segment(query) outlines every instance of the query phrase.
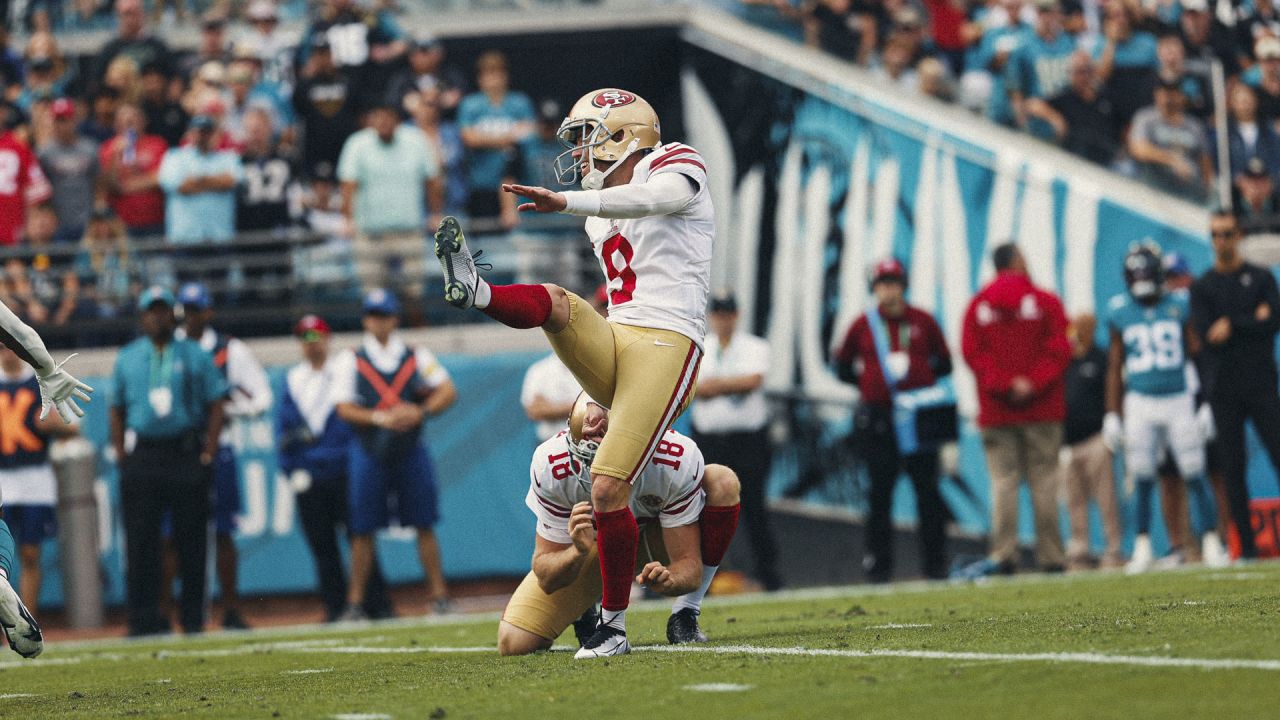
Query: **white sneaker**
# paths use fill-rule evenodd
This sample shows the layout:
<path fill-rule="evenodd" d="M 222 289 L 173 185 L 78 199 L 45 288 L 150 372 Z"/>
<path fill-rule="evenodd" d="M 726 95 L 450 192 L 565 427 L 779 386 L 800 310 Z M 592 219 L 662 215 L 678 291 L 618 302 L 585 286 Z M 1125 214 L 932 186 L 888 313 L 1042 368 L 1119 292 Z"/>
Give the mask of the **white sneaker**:
<path fill-rule="evenodd" d="M 587 659 L 629 654 L 630 648 L 625 631 L 617 629 L 609 625 L 599 624 L 593 636 L 575 653 L 575 659 Z"/>
<path fill-rule="evenodd" d="M 43 637 L 37 622 L 24 605 L 7 580 L 0 578 L 0 625 L 9 642 L 11 648 L 24 658 L 35 658 L 43 652 Z"/>
<path fill-rule="evenodd" d="M 462 309 L 473 307 L 479 280 L 479 274 L 475 260 L 468 250 L 463 232 L 457 219 L 451 216 L 446 216 L 441 221 L 434 235 L 434 250 L 443 270 L 445 282 L 445 299 L 449 304 Z"/>
<path fill-rule="evenodd" d="M 1154 558 L 1149 535 L 1144 534 L 1136 536 L 1131 557 L 1125 568 L 1125 573 L 1129 575 L 1145 573 L 1151 569 L 1154 562 Z"/>
<path fill-rule="evenodd" d="M 1183 554 L 1180 550 L 1175 550 L 1154 561 L 1152 569 L 1159 571 L 1164 571 L 1173 570 L 1185 564 L 1185 558 Z"/>
<path fill-rule="evenodd" d="M 1202 537 L 1202 559 L 1205 566 L 1211 568 L 1224 568 L 1229 566 L 1231 561 L 1229 554 L 1216 531 L 1208 531 Z"/>

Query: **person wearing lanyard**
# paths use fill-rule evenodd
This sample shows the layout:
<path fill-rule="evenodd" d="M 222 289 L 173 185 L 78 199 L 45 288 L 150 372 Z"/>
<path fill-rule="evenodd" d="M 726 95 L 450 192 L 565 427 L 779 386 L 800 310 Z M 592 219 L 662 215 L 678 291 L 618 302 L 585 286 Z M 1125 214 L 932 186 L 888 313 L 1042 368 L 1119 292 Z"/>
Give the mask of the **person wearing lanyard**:
<path fill-rule="evenodd" d="M 706 350 L 691 411 L 694 437 L 708 463 L 729 464 L 737 471 L 741 485 L 741 515 L 747 529 L 755 564 L 756 577 L 767 590 L 776 590 L 783 584 L 776 568 L 778 549 L 769 522 L 766 500 L 766 487 L 771 461 L 771 447 L 767 432 L 769 417 L 763 387 L 765 376 L 769 369 L 770 351 L 767 341 L 738 329 L 738 310 L 735 296 L 720 291 L 710 301 L 708 319 L 712 331 L 703 342 Z"/>
<path fill-rule="evenodd" d="M 279 466 L 294 492 L 302 529 L 314 559 L 321 597 L 329 623 L 338 620 L 346 606 L 347 582 L 338 541 L 339 529 L 347 526 L 348 451 L 352 435 L 351 427 L 337 416 L 333 393 L 336 360 L 330 353 L 330 326 L 318 315 L 306 315 L 297 322 L 295 330 L 304 360 L 287 370 L 275 415 L 275 421 Z M 364 613 L 374 619 L 390 617 L 393 612 L 383 576 L 375 556 L 372 563 L 363 606 Z"/>
<path fill-rule="evenodd" d="M 159 613 L 162 517 L 169 512 L 182 582 L 180 618 L 184 633 L 201 632 L 204 622 L 205 576 L 212 467 L 223 422 L 223 404 L 228 392 L 226 381 L 214 365 L 212 357 L 193 341 L 175 338 L 174 295 L 163 287 L 151 286 L 139 298 L 143 336 L 122 348 L 116 359 L 110 398 L 110 439 L 118 462 L 127 551 L 127 598 L 129 635 L 167 633 L 168 626 Z"/>
<path fill-rule="evenodd" d="M 937 447 L 919 447 L 914 453 L 901 452 L 894 417 L 893 393 L 932 386 L 951 372 L 952 362 L 942 331 L 930 314 L 906 304 L 905 296 L 908 280 L 903 264 L 891 256 L 876 264 L 870 285 L 878 306 L 854 321 L 835 357 L 837 375 L 842 380 L 857 385 L 862 398 L 854 414 L 854 437 L 866 462 L 870 483 L 865 569 L 871 582 L 882 583 L 891 580 L 893 567 L 893 532 L 891 514 L 894 489 L 901 472 L 906 472 L 914 486 L 920 522 L 919 528 L 924 574 L 930 579 L 946 578 L 945 526 L 947 511 L 939 491 L 939 453 Z M 883 353 L 877 347 L 876 333 L 887 336 L 887 352 Z M 872 326 L 878 323 L 883 331 Z"/>

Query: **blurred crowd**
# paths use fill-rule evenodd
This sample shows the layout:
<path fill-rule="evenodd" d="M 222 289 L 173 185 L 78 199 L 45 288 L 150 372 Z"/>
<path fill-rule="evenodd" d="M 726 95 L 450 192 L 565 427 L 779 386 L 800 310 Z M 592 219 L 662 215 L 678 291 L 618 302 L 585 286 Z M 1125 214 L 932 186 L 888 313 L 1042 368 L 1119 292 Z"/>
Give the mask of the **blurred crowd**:
<path fill-rule="evenodd" d="M 903 90 L 952 102 L 1002 125 L 1018 129 L 1093 161 L 1197 202 L 1224 201 L 1215 194 L 1214 179 L 1221 172 L 1230 174 L 1232 206 L 1250 231 L 1275 229 L 1277 182 L 1280 178 L 1280 141 L 1280 14 L 1271 0 L 1056 0 L 760 0 L 742 0 L 757 18 L 767 9 L 778 13 L 774 21 L 800 25 L 806 43 L 864 67 Z M 1213 66 L 1221 65 L 1225 79 L 1226 136 L 1216 130 Z M 1225 146 L 1226 166 L 1219 169 L 1219 147 Z"/>
<path fill-rule="evenodd" d="M 66 6 L 58 10 L 58 23 L 38 19 L 60 5 L 55 2 L 30 3 L 25 12 L 37 16 L 24 47 L 9 47 L 7 32 L 0 31 L 0 83 L 4 84 L 0 169 L 0 252 L 5 257 L 0 299 L 44 331 L 80 319 L 113 318 L 131 313 L 143 284 L 206 281 L 220 299 L 278 299 L 286 294 L 291 275 L 325 273 L 343 280 L 354 274 L 329 265 L 290 258 L 298 237 L 311 237 L 313 252 L 355 267 L 361 290 L 384 285 L 406 293 L 426 279 L 422 230 L 444 214 L 468 215 L 477 229 L 511 230 L 519 223 L 514 204 L 498 190 L 504 180 L 546 184 L 562 110 L 553 100 L 539 104 L 509 86 L 507 60 L 500 52 L 484 53 L 472 69 L 451 65 L 438 38 L 406 34 L 389 8 L 344 0 L 327 0 L 311 7 L 302 35 L 281 31 L 281 14 L 298 10 L 269 0 L 214 6 L 198 18 L 199 38 L 195 52 L 176 52 L 151 25 L 158 8 L 137 0 L 121 0 L 92 12 L 112 34 L 93 57 L 68 57 L 49 27 L 66 27 Z M 96 344 L 98 338 L 78 337 L 78 344 Z M 180 2 L 169 12 L 189 10 Z"/>

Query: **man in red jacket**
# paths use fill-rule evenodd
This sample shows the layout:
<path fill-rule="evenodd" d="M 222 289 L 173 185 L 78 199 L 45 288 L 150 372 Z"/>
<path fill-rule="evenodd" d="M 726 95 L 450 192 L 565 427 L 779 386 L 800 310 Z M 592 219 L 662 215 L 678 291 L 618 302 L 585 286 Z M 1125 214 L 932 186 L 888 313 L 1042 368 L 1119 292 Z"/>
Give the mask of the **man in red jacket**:
<path fill-rule="evenodd" d="M 1030 487 L 1035 518 L 1037 566 L 1046 571 L 1061 571 L 1065 560 L 1058 519 L 1056 473 L 1065 415 L 1064 377 L 1072 355 L 1066 332 L 1067 320 L 1058 297 L 1033 285 L 1028 277 L 1025 260 L 1016 246 L 1008 244 L 995 248 L 992 258 L 998 276 L 972 299 L 963 324 L 962 355 L 974 373 L 979 401 L 978 425 L 982 433 L 991 483 L 992 511 L 991 551 L 988 560 L 976 569 L 978 574 L 1014 571 L 1018 546 L 1019 485 L 1024 477 Z"/>

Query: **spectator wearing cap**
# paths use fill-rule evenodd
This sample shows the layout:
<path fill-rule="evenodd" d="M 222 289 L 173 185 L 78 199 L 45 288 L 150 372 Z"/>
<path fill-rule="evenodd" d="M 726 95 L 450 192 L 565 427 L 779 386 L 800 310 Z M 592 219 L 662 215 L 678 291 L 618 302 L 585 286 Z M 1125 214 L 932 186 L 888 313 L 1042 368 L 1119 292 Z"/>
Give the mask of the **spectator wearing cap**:
<path fill-rule="evenodd" d="M 53 129 L 52 140 L 41 147 L 37 155 L 44 172 L 52 187 L 52 205 L 61 223 L 55 240 L 74 241 L 80 238 L 88 224 L 88 220 L 94 204 L 98 170 L 98 144 L 77 132 L 77 107 L 69 98 L 59 98 L 52 103 Z"/>
<path fill-rule="evenodd" d="M 1053 131 L 1046 123 L 1032 122 L 1034 115 L 1028 113 L 1027 102 L 1032 99 L 1045 99 L 1054 95 L 1069 83 L 1068 68 L 1071 56 L 1076 48 L 1076 41 L 1063 30 L 1061 9 L 1058 0 L 1036 0 L 1037 17 L 1034 32 L 1028 34 L 1010 58 L 1006 71 L 1005 85 L 1019 126 L 1043 137 L 1050 137 Z"/>
<path fill-rule="evenodd" d="M 227 18 L 222 12 L 214 10 L 205 14 L 200 21 L 200 33 L 196 51 L 183 56 L 176 66 L 177 76 L 189 81 L 198 73 L 200 69 L 210 63 L 218 63 L 224 65 L 230 60 L 230 47 L 226 32 Z"/>
<path fill-rule="evenodd" d="M 270 113 L 272 123 L 286 143 L 292 143 L 291 123 L 294 119 L 291 106 L 282 87 L 263 78 L 261 71 L 262 67 L 254 48 L 242 44 L 234 49 L 234 59 L 228 67 L 227 76 L 227 110 L 223 125 L 235 144 L 244 145 L 244 118 L 250 111 L 261 109 Z"/>
<path fill-rule="evenodd" d="M 261 67 L 262 80 L 280 87 L 287 96 L 292 90 L 294 83 L 293 60 L 297 44 L 280 30 L 278 9 L 274 0 L 251 0 L 243 14 L 249 26 L 237 44 L 252 48 Z"/>
<path fill-rule="evenodd" d="M 52 188 L 36 156 L 22 138 L 9 126 L 0 132 L 0 155 L 6 155 L 12 164 L 8 169 L 9 182 L 0 183 L 0 246 L 12 246 L 19 242 L 27 220 L 27 212 L 29 207 L 47 202 L 52 198 Z"/>
<path fill-rule="evenodd" d="M 1273 0 L 1254 0 L 1253 2 L 1240 6 L 1236 12 L 1234 27 L 1237 38 L 1235 44 L 1235 48 L 1240 57 L 1240 65 L 1246 67 L 1257 57 L 1249 57 L 1256 48 L 1255 42 L 1264 37 L 1280 37 L 1280 13 L 1277 9 Z"/>
<path fill-rule="evenodd" d="M 325 0 L 319 7 L 319 15 L 308 27 L 299 49 L 298 64 L 305 64 L 315 47 L 313 40 L 322 36 L 327 39 L 336 65 L 348 71 L 356 81 L 356 87 L 360 89 L 362 104 L 383 101 L 391 76 L 408 49 L 408 43 L 400 26 L 389 10 L 364 7 L 353 0 Z"/>
<path fill-rule="evenodd" d="M 1225 75 L 1232 76 L 1239 72 L 1238 60 L 1234 47 L 1235 38 L 1230 29 L 1214 22 L 1208 0 L 1180 0 L 1181 11 L 1177 28 L 1182 38 L 1186 54 L 1187 72 L 1209 82 L 1212 72 L 1212 66 L 1215 61 L 1223 63 Z"/>
<path fill-rule="evenodd" d="M 481 55 L 476 64 L 477 92 L 466 96 L 459 105 L 458 120 L 463 141 L 470 153 L 468 160 L 468 213 L 471 217 L 492 219 L 502 217 L 501 184 L 511 178 L 511 163 L 517 150 L 535 131 L 536 111 L 527 95 L 510 89 L 507 59 L 500 51 L 490 51 Z M 513 218 L 509 213 L 505 219 L 506 226 L 511 227 Z"/>
<path fill-rule="evenodd" d="M 112 209 L 133 237 L 157 237 L 164 231 L 165 211 L 165 198 L 159 183 L 158 175 L 168 147 L 162 137 L 145 133 L 145 118 L 140 108 L 134 105 L 123 105 L 117 111 L 115 119 L 116 134 L 99 147 L 99 167 L 101 192 Z"/>
<path fill-rule="evenodd" d="M 466 77 L 455 67 L 445 64 L 445 47 L 439 39 L 431 35 L 424 35 L 417 38 L 410 46 L 407 67 L 393 78 L 390 84 L 390 98 L 412 115 L 413 110 L 408 104 L 410 96 L 420 93 L 431 93 L 443 118 L 454 119 L 466 85 Z"/>
<path fill-rule="evenodd" d="M 1064 149 L 1098 164 L 1109 165 L 1115 160 L 1120 145 L 1111 102 L 1100 93 L 1093 62 L 1085 51 L 1077 51 L 1071 56 L 1068 66 L 1068 85 L 1057 94 L 1047 99 L 1031 98 L 1025 103 L 1029 117 L 1037 118 L 1050 126 L 1057 141 Z"/>
<path fill-rule="evenodd" d="M 855 412 L 853 436 L 866 463 L 870 484 L 864 567 L 871 582 L 889 582 L 894 565 L 892 511 L 894 489 L 901 474 L 905 472 L 913 484 L 917 500 L 922 566 L 926 578 L 941 578 L 947 575 L 945 540 L 946 509 L 939 490 L 939 444 L 907 438 L 895 422 L 895 397 L 899 393 L 933 386 L 952 371 L 952 360 L 940 327 L 928 313 L 906 303 L 908 277 L 904 266 L 894 258 L 886 258 L 875 265 L 870 284 L 877 305 L 854 321 L 833 359 L 839 379 L 857 386 L 861 398 Z"/>
<path fill-rule="evenodd" d="M 1151 99 L 1158 65 L 1157 42 L 1152 34 L 1136 28 L 1132 11 L 1121 3 L 1106 5 L 1102 42 L 1094 46 L 1094 58 L 1098 65 L 1098 74 L 1115 109 L 1118 121 L 1123 124 L 1129 122 L 1136 112 L 1147 105 Z"/>
<path fill-rule="evenodd" d="M 802 16 L 805 44 L 822 50 L 844 60 L 865 66 L 869 65 L 877 44 L 877 23 L 869 5 L 846 0 L 819 0 L 805 7 Z"/>
<path fill-rule="evenodd" d="M 1262 37 L 1257 42 L 1255 52 L 1258 63 L 1243 75 L 1243 80 L 1256 90 L 1258 104 L 1258 114 L 1260 121 L 1272 126 L 1278 133 L 1277 122 L 1280 118 L 1280 39 L 1272 37 Z"/>
<path fill-rule="evenodd" d="M 1096 318 L 1085 312 L 1075 317 L 1068 329 L 1072 352 L 1072 359 L 1065 376 L 1065 394 L 1066 408 L 1063 439 L 1064 446 L 1060 467 L 1070 525 L 1070 535 L 1066 553 L 1069 570 L 1082 570 L 1098 566 L 1105 569 L 1121 568 L 1125 562 L 1121 553 L 1122 534 L 1113 466 L 1115 458 L 1102 439 L 1102 429 L 1105 412 L 1105 394 L 1107 355 L 1096 343 Z M 1090 500 L 1096 503 L 1105 541 L 1105 548 L 1100 560 L 1095 560 L 1090 551 Z"/>
<path fill-rule="evenodd" d="M 358 88 L 348 73 L 340 69 L 335 62 L 327 37 L 321 34 L 313 37 L 310 52 L 293 92 L 292 103 L 303 128 L 301 154 L 303 172 L 309 176 L 334 174 L 342 148 L 349 137 L 358 130 L 358 120 L 361 107 Z"/>
<path fill-rule="evenodd" d="M 214 366 L 226 381 L 229 396 L 224 406 L 226 424 L 219 438 L 217 453 L 213 465 L 213 520 L 216 548 L 215 562 L 221 595 L 222 627 L 228 629 L 243 629 L 247 627 L 240 610 L 238 587 L 238 553 L 233 536 L 236 526 L 236 517 L 242 510 L 238 464 L 235 452 L 233 425 L 247 422 L 265 414 L 272 404 L 273 393 L 265 371 L 244 342 L 214 329 L 211 324 L 214 316 L 213 298 L 207 287 L 199 283 L 189 283 L 180 288 L 177 299 L 183 309 L 184 325 L 175 332 L 177 338 L 195 341 L 213 360 Z"/>
<path fill-rule="evenodd" d="M 339 417 L 351 424 L 356 435 L 349 454 L 349 530 L 351 534 L 351 580 L 348 588 L 345 620 L 364 617 L 365 592 L 373 561 L 373 532 L 388 525 L 388 498 L 395 496 L 401 526 L 417 529 L 419 557 L 427 580 L 427 595 L 438 613 L 449 609 L 447 590 L 441 567 L 439 548 L 432 529 L 439 518 L 437 488 L 434 471 L 423 438 L 424 420 L 442 412 L 454 403 L 458 394 L 447 371 L 427 348 L 409 348 L 397 333 L 400 305 L 389 291 L 377 287 L 366 294 L 363 303 L 365 337 L 357 352 L 344 354 L 334 376 L 332 395 Z"/>
<path fill-rule="evenodd" d="M 577 397 L 582 391 L 581 385 L 556 354 L 552 352 L 529 367 L 523 379 L 520 400 L 526 414 L 535 424 L 535 431 L 540 443 L 550 439 L 563 429 Z M 602 285 L 591 296 L 591 305 L 602 317 L 607 317 L 608 301 L 606 286 Z"/>
<path fill-rule="evenodd" d="M 1246 163 L 1244 171 L 1233 183 L 1233 210 L 1243 231 L 1247 233 L 1266 233 L 1280 231 L 1280 197 L 1275 180 L 1275 168 L 1267 167 L 1261 158 L 1253 157 Z"/>
<path fill-rule="evenodd" d="M 1127 144 L 1129 153 L 1136 163 L 1139 177 L 1161 188 L 1195 201 L 1203 201 L 1212 178 L 1212 164 L 1210 159 L 1208 138 L 1203 123 L 1185 112 L 1185 100 L 1181 78 L 1161 78 L 1156 88 L 1154 105 L 1140 110 L 1134 117 L 1130 127 Z"/>
<path fill-rule="evenodd" d="M 710 331 L 704 341 L 705 350 L 691 412 L 693 436 L 708 463 L 732 462 L 741 482 L 741 511 L 750 542 L 756 579 L 769 591 L 780 588 L 783 581 L 777 570 L 777 543 L 771 528 L 766 500 L 766 489 L 773 447 L 768 436 L 769 413 L 763 384 L 769 371 L 770 353 L 768 342 L 740 328 L 737 300 L 726 290 L 712 296 L 708 316 Z"/>
<path fill-rule="evenodd" d="M 127 57 L 134 61 L 139 68 L 155 60 L 168 67 L 171 61 L 169 49 L 164 42 L 147 32 L 143 0 L 115 0 L 115 10 L 117 21 L 117 35 L 102 48 L 95 57 L 92 64 L 91 81 L 96 84 L 101 82 L 111 62 L 121 56 Z"/>
<path fill-rule="evenodd" d="M 169 94 L 169 84 L 170 78 L 164 67 L 158 63 L 150 63 L 141 69 L 141 95 L 140 106 L 146 118 L 145 133 L 162 137 L 168 146 L 175 146 L 180 143 L 187 129 L 190 117 L 180 103 L 174 101 Z"/>
<path fill-rule="evenodd" d="M 159 167 L 158 182 L 165 195 L 165 235 L 168 242 L 181 245 L 205 243 L 228 243 L 234 238 L 236 189 L 243 178 L 243 169 L 235 152 L 218 150 L 215 145 L 218 128 L 217 120 L 212 115 L 196 115 L 191 122 L 193 141 L 190 145 L 169 149 Z"/>
<path fill-rule="evenodd" d="M 1060 300 L 1053 294 L 1034 285 L 1028 275 L 1026 262 L 1020 250 L 1012 243 L 995 247 L 991 255 L 997 276 L 976 294 L 966 312 L 962 333 L 963 354 L 974 375 L 979 403 L 978 426 L 982 434 L 991 484 L 992 533 L 988 558 L 963 571 L 965 576 L 1015 571 L 1018 547 L 1019 490 L 1024 478 L 1030 488 L 1036 536 L 1035 557 L 1041 571 L 1061 571 L 1065 562 L 1057 503 L 1057 470 L 1066 410 L 1064 377 L 1072 355 L 1066 331 L 1068 325 Z"/>
<path fill-rule="evenodd" d="M 383 102 L 370 112 L 369 127 L 352 135 L 343 146 L 337 169 L 337 176 L 342 188 L 342 208 L 349 227 L 348 234 L 355 237 L 354 251 L 359 279 L 365 290 L 396 284 L 412 297 L 420 297 L 426 275 L 426 257 L 423 234 L 428 204 L 432 214 L 439 214 L 444 204 L 438 160 L 423 133 L 414 126 L 402 124 L 396 107 Z"/>
<path fill-rule="evenodd" d="M 110 439 L 120 473 L 120 493 L 127 552 L 126 601 L 129 635 L 168 633 L 169 626 L 159 613 L 162 517 L 169 514 L 182 589 L 179 605 L 182 630 L 188 634 L 202 631 L 204 623 L 205 581 L 211 474 L 223 422 L 223 403 L 228 393 L 227 383 L 208 354 L 196 342 L 175 338 L 174 295 L 164 287 L 152 286 L 143 292 L 138 303 L 143 336 L 122 348 L 115 361 L 110 402 Z"/>
<path fill-rule="evenodd" d="M 275 413 L 275 426 L 279 467 L 294 493 L 303 534 L 312 553 L 326 621 L 337 621 L 346 606 L 347 582 L 338 539 L 347 526 L 348 456 L 352 433 L 350 426 L 337 415 L 333 392 L 338 360 L 330 351 L 330 325 L 320 316 L 306 315 L 295 324 L 294 335 L 298 339 L 303 360 L 286 371 Z M 382 573 L 375 558 L 371 563 L 363 609 L 370 618 L 389 617 L 391 607 Z"/>

